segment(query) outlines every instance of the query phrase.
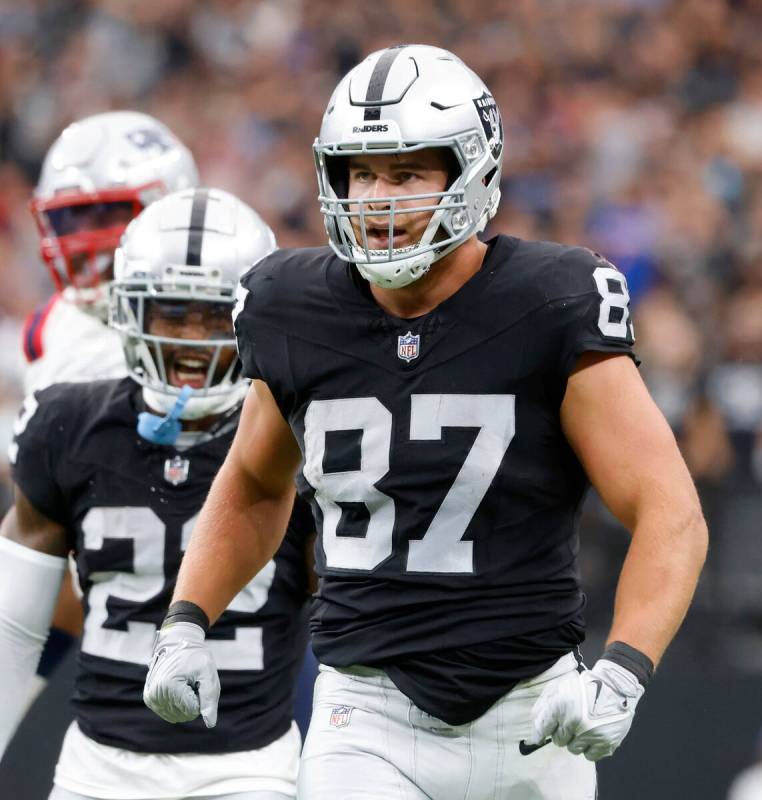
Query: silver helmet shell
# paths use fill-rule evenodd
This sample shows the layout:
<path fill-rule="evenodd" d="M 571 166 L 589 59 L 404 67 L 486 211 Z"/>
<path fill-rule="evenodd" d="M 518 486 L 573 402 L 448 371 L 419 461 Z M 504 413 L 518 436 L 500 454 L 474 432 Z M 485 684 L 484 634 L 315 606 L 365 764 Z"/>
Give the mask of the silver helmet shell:
<path fill-rule="evenodd" d="M 497 211 L 504 139 L 501 119 L 496 102 L 482 80 L 457 57 L 444 49 L 423 45 L 404 45 L 372 53 L 341 80 L 328 103 L 319 135 L 313 146 L 319 189 L 319 201 L 331 247 L 341 259 L 355 263 L 364 278 L 387 289 L 407 285 L 425 274 L 433 263 L 482 230 Z M 358 154 L 400 154 L 431 147 L 449 148 L 460 170 L 444 192 L 362 200 L 348 198 L 347 157 Z M 405 213 L 430 212 L 430 222 L 417 245 L 393 249 L 394 217 L 398 204 L 405 201 Z M 366 224 L 373 217 L 382 216 L 389 221 L 389 249 L 375 250 L 368 247 Z"/>
<path fill-rule="evenodd" d="M 204 387 L 194 391 L 181 416 L 188 420 L 220 413 L 238 404 L 249 382 L 240 377 L 240 364 L 236 358 L 221 376 L 218 367 L 223 350 L 237 347 L 231 322 L 239 279 L 252 265 L 277 248 L 274 234 L 254 210 L 233 195 L 220 189 L 206 188 L 176 192 L 150 205 L 128 226 L 114 260 L 114 279 L 110 287 L 109 325 L 121 334 L 128 372 L 132 378 L 144 387 L 144 398 L 151 409 L 167 414 L 174 405 L 182 387 L 170 384 L 164 348 L 168 345 L 196 348 L 208 358 Z M 229 305 L 231 314 L 230 335 L 227 339 L 173 339 L 151 334 L 146 327 L 149 300 L 206 302 Z"/>
<path fill-rule="evenodd" d="M 86 305 L 91 302 L 102 272 L 112 265 L 113 254 L 127 223 L 111 224 L 99 229 L 68 233 L 55 224 L 62 211 L 77 206 L 120 204 L 134 217 L 155 200 L 171 192 L 199 185 L 199 175 L 194 159 L 187 147 L 161 122 L 146 114 L 132 111 L 112 111 L 88 117 L 69 125 L 51 146 L 44 160 L 40 177 L 30 205 L 41 236 L 41 254 L 59 291 L 67 290 L 71 299 Z M 86 263 L 75 268 L 74 263 L 77 259 Z"/>

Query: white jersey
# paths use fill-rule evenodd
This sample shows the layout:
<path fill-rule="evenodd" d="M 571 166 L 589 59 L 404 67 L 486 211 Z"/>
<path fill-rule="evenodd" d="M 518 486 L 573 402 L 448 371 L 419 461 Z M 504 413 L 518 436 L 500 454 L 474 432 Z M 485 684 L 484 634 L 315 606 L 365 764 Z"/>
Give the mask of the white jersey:
<path fill-rule="evenodd" d="M 46 305 L 32 313 L 26 320 L 23 331 L 23 348 L 27 363 L 24 378 L 24 390 L 26 394 L 42 389 L 54 383 L 67 382 L 79 382 L 124 377 L 127 373 L 120 336 L 95 316 L 87 313 L 58 293 L 51 298 Z"/>

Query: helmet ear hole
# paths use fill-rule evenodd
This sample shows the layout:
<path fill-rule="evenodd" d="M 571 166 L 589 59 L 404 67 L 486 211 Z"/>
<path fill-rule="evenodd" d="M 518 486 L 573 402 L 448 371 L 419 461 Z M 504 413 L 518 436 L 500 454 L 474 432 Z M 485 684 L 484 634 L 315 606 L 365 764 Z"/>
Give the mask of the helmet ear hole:
<path fill-rule="evenodd" d="M 482 181 L 485 187 L 489 186 L 493 179 L 497 171 L 497 167 L 495 167 L 483 176 Z"/>

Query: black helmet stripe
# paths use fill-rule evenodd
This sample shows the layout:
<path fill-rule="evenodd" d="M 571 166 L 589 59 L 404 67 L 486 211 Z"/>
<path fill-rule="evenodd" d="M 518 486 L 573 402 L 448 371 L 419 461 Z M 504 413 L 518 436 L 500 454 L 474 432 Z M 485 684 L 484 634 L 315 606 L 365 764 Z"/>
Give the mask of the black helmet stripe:
<path fill-rule="evenodd" d="M 371 75 L 366 94 L 365 103 L 382 102 L 384 89 L 389 72 L 393 63 L 405 45 L 399 45 L 385 50 L 378 59 Z M 374 121 L 380 119 L 380 106 L 367 106 L 364 115 L 364 121 Z"/>
<path fill-rule="evenodd" d="M 188 240 L 186 264 L 192 266 L 201 266 L 201 253 L 204 230 L 204 224 L 207 206 L 208 196 L 208 189 L 196 189 L 194 194 L 191 211 Z"/>

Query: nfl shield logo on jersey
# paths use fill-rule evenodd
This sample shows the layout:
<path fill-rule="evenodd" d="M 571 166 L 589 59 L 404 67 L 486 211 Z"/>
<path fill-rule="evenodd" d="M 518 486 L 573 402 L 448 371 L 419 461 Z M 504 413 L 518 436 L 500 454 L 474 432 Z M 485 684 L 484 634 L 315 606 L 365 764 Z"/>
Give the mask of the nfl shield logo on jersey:
<path fill-rule="evenodd" d="M 352 707 L 344 706 L 334 706 L 330 714 L 329 725 L 336 728 L 346 727 L 349 723 L 352 710 Z"/>
<path fill-rule="evenodd" d="M 179 485 L 187 480 L 189 472 L 189 460 L 175 455 L 174 457 L 166 460 L 164 467 L 164 479 L 168 482 L 175 486 Z"/>
<path fill-rule="evenodd" d="M 408 363 L 418 357 L 419 353 L 420 334 L 413 335 L 409 330 L 406 334 L 398 336 L 398 357 Z"/>

